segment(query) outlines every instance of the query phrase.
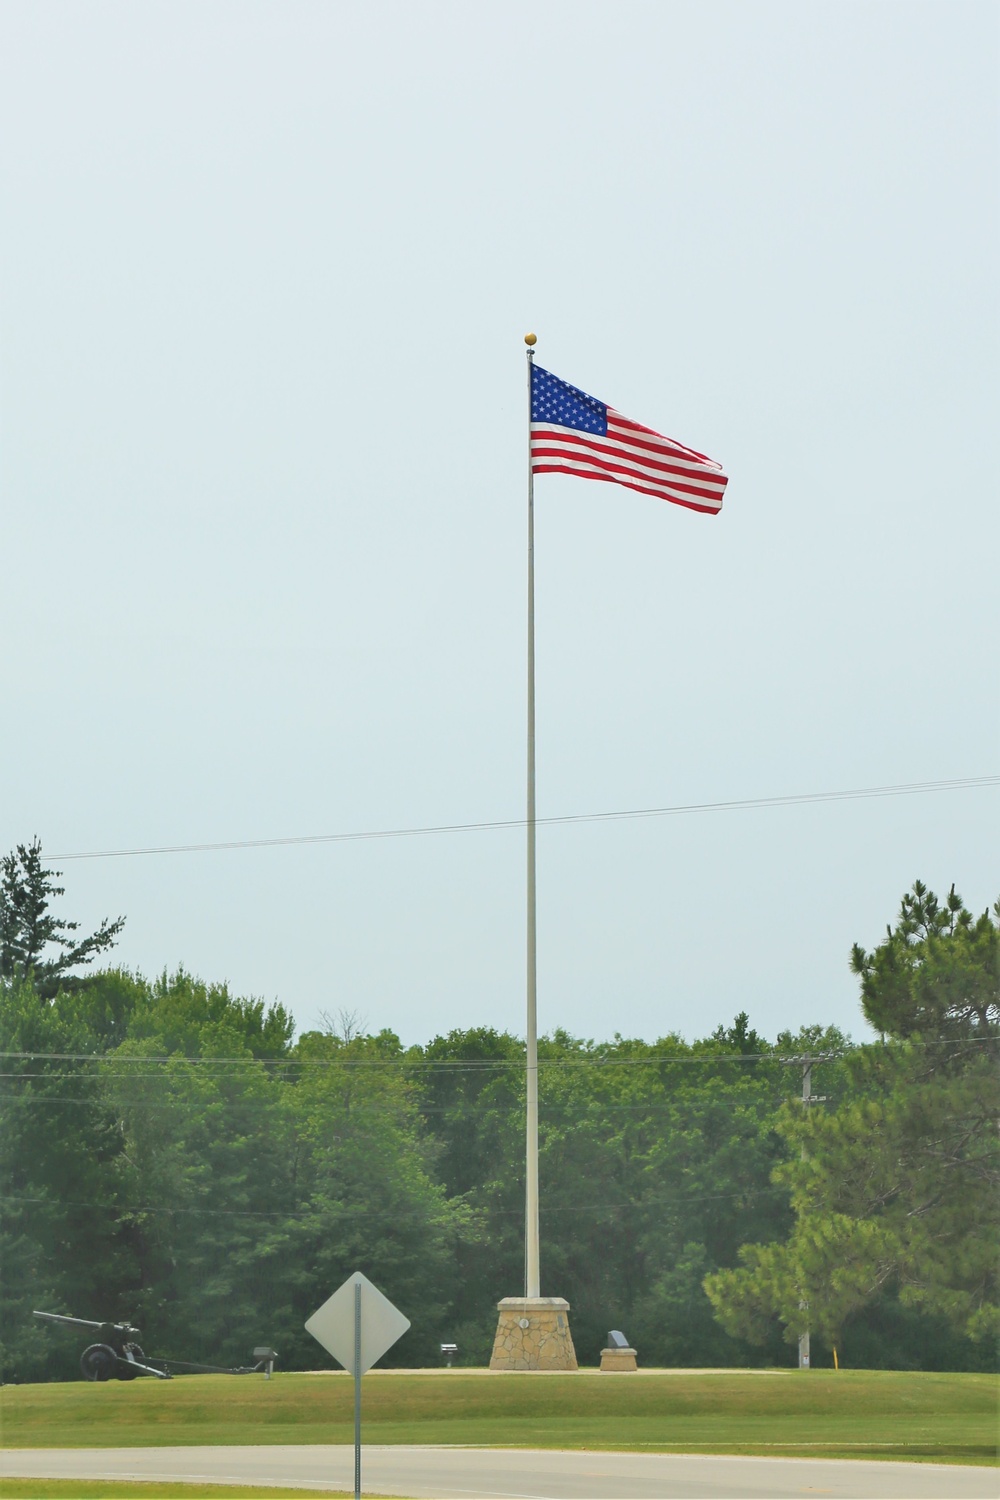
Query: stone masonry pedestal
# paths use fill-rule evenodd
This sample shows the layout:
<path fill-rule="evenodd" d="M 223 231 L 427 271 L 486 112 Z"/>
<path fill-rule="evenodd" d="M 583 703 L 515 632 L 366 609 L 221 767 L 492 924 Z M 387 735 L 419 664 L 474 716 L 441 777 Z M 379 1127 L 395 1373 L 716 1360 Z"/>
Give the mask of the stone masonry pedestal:
<path fill-rule="evenodd" d="M 561 1298 L 512 1298 L 502 1299 L 498 1304 L 499 1319 L 490 1365 L 492 1371 L 576 1371 L 578 1366 L 568 1320 L 569 1303 Z"/>
<path fill-rule="evenodd" d="M 609 1347 L 602 1350 L 600 1367 L 601 1371 L 609 1372 L 622 1371 L 632 1372 L 637 1370 L 637 1362 L 636 1351 L 629 1347 Z"/>

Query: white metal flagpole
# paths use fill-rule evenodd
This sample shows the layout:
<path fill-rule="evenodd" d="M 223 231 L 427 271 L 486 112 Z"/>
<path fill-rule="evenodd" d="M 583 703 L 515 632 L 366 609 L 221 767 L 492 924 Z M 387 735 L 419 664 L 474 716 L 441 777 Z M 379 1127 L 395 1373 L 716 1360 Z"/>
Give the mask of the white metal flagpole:
<path fill-rule="evenodd" d="M 526 980 L 527 1002 L 526 1051 L 526 1221 L 525 1244 L 525 1294 L 528 1299 L 540 1298 L 538 1162 L 538 1077 L 536 979 L 536 822 L 535 799 L 535 674 L 534 651 L 534 536 L 533 481 L 530 440 L 532 369 L 536 335 L 527 333 L 528 419 L 528 575 L 527 724 L 527 869 Z"/>

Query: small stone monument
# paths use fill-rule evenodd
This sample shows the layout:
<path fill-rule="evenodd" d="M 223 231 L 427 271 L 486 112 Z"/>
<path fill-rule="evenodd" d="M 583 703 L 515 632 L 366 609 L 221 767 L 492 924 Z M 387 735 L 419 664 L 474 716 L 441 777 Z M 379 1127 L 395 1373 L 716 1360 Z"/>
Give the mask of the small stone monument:
<path fill-rule="evenodd" d="M 600 1371 L 637 1371 L 636 1351 L 630 1347 L 624 1334 L 618 1330 L 611 1330 L 608 1335 L 608 1347 L 602 1349 Z"/>
<path fill-rule="evenodd" d="M 512 1298 L 502 1299 L 498 1304 L 499 1319 L 490 1365 L 491 1370 L 519 1371 L 536 1370 L 559 1371 L 576 1371 L 578 1366 L 567 1316 L 570 1304 L 563 1298 Z"/>

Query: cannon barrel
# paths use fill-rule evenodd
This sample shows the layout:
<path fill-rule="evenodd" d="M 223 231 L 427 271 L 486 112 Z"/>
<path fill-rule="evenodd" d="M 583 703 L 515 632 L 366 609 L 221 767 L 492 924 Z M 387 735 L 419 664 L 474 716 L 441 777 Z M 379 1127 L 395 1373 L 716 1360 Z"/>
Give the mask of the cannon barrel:
<path fill-rule="evenodd" d="M 98 1321 L 81 1319 L 69 1315 L 53 1314 L 33 1309 L 33 1316 L 51 1322 L 68 1326 L 98 1330 L 105 1328 L 112 1328 L 124 1335 L 138 1334 L 139 1330 L 134 1328 L 127 1324 L 112 1324 L 108 1320 Z"/>
<path fill-rule="evenodd" d="M 47 1313 L 43 1311 L 33 1310 L 34 1317 L 64 1325 L 94 1329 L 98 1329 L 105 1325 L 100 1322 L 80 1319 L 72 1316 Z"/>

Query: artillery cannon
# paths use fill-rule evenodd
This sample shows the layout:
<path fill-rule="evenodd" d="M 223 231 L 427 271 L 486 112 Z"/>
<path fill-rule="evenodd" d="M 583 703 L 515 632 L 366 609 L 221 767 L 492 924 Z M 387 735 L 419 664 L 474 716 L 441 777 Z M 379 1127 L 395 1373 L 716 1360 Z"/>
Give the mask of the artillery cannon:
<path fill-rule="evenodd" d="M 35 1310 L 33 1316 L 53 1324 L 96 1331 L 97 1341 L 87 1346 L 81 1355 L 80 1366 L 84 1378 L 90 1381 L 102 1381 L 114 1378 L 129 1380 L 143 1373 L 162 1380 L 172 1379 L 171 1369 L 215 1373 L 247 1374 L 264 1370 L 268 1378 L 277 1355 L 275 1350 L 264 1347 L 254 1348 L 255 1365 L 245 1367 L 220 1367 L 176 1360 L 152 1359 L 147 1357 L 138 1341 L 140 1330 L 127 1323 L 116 1323 L 87 1320 L 67 1315 L 47 1313 Z"/>

